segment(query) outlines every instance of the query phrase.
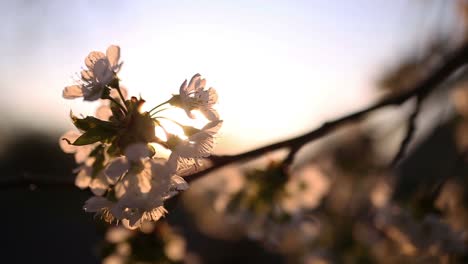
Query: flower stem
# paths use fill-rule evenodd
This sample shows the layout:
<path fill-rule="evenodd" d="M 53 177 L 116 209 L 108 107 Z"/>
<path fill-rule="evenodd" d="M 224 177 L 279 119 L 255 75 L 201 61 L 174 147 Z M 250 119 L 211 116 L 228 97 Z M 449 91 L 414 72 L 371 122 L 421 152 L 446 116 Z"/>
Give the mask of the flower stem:
<path fill-rule="evenodd" d="M 155 110 L 164 105 L 170 102 L 172 100 L 170 99 L 156 106 L 149 111 L 148 112 L 150 113 Z"/>
<path fill-rule="evenodd" d="M 119 95 L 121 99 L 125 106 L 125 100 L 120 88 L 120 85 L 117 89 Z"/>
<path fill-rule="evenodd" d="M 128 113 L 126 108 L 116 100 L 113 98 L 109 96 L 109 98 L 108 99 L 115 103 L 119 108 L 121 108 L 122 111 L 126 114 Z"/>
<path fill-rule="evenodd" d="M 155 116 L 154 115 L 159 113 L 165 110 L 170 109 L 168 108 L 165 108 L 161 109 L 151 114 L 151 117 Z"/>
<path fill-rule="evenodd" d="M 153 117 L 154 120 L 160 119 L 164 119 L 170 121 L 179 126 L 183 128 L 185 126 L 180 123 L 172 119 L 162 116 L 156 116 L 158 117 Z"/>

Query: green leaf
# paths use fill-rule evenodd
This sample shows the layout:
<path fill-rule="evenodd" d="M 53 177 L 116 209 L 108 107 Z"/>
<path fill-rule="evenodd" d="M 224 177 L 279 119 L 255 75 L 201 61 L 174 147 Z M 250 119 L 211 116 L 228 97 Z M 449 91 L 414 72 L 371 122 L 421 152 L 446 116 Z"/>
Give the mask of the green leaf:
<path fill-rule="evenodd" d="M 95 127 L 89 129 L 73 142 L 73 145 L 78 146 L 86 145 L 101 141 L 102 142 L 112 138 L 116 134 L 116 130 L 114 129 L 108 129 L 101 127 Z"/>
<path fill-rule="evenodd" d="M 87 131 L 94 128 L 98 127 L 103 128 L 110 130 L 114 130 L 115 129 L 114 125 L 110 122 L 101 120 L 92 116 L 88 116 L 84 118 L 81 119 L 75 116 L 71 113 L 70 115 L 75 126 L 79 129 L 83 131 Z"/>

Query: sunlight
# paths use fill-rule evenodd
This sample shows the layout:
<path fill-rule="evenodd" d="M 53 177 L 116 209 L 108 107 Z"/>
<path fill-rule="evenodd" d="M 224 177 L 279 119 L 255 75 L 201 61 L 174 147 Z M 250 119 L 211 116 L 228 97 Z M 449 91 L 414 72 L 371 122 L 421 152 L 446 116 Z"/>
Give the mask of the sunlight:
<path fill-rule="evenodd" d="M 197 110 L 191 112 L 195 115 L 195 119 L 188 118 L 185 112 L 179 109 L 172 109 L 164 113 L 165 118 L 158 118 L 158 122 L 162 125 L 155 127 L 155 135 L 160 139 L 167 142 L 166 132 L 176 135 L 182 139 L 187 139 L 187 136 L 185 135 L 183 130 L 177 123 L 183 124 L 187 126 L 191 126 L 200 129 L 208 123 L 208 120 L 204 117 L 202 113 Z"/>

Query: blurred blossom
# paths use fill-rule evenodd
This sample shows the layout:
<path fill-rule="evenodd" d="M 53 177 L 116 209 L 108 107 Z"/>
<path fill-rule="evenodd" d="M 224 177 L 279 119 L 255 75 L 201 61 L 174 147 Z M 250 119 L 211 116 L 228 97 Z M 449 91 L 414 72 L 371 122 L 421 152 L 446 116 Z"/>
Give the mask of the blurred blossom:
<path fill-rule="evenodd" d="M 193 183 L 191 188 L 183 195 L 184 205 L 191 214 L 193 220 L 200 232 L 215 238 L 227 240 L 240 239 L 240 234 L 239 225 L 233 221 L 229 221 L 223 213 L 226 208 L 233 195 L 243 188 L 245 183 L 245 178 L 240 168 L 236 166 L 228 166 L 213 173 L 209 174 Z"/>
<path fill-rule="evenodd" d="M 468 148 L 468 120 L 460 120 L 462 121 L 458 122 L 456 127 L 455 134 L 455 140 L 458 148 L 460 152 L 466 151 Z"/>
<path fill-rule="evenodd" d="M 302 264 L 327 264 L 331 263 L 326 259 L 318 255 L 310 254 L 306 256 L 305 256 L 303 260 Z"/>
<path fill-rule="evenodd" d="M 372 204 L 377 208 L 381 208 L 387 205 L 389 201 L 390 197 L 391 199 L 392 189 L 388 182 L 383 181 L 385 180 L 382 180 L 378 181 L 374 188 L 372 190 L 370 197 Z"/>
<path fill-rule="evenodd" d="M 181 237 L 173 234 L 166 244 L 165 248 L 165 252 L 169 259 L 173 261 L 180 261 L 184 258 L 185 254 L 186 244 L 185 240 Z"/>
<path fill-rule="evenodd" d="M 314 208 L 320 203 L 320 199 L 326 194 L 330 184 L 328 178 L 315 166 L 309 164 L 290 174 L 283 173 L 281 163 L 272 162 L 264 169 L 246 169 L 244 173 L 234 168 L 220 172 L 218 179 L 214 179 L 204 188 L 209 188 L 213 195 L 213 204 L 219 213 L 225 213 L 224 217 L 228 223 L 242 227 L 247 237 L 260 242 L 266 247 L 281 252 L 297 249 L 313 240 L 318 234 L 318 223 L 308 211 Z"/>
<path fill-rule="evenodd" d="M 103 263 L 180 263 L 185 257 L 185 239 L 174 231 L 167 223 L 161 221 L 154 223 L 149 223 L 142 225 L 141 232 L 136 230 L 132 231 L 121 227 L 109 227 L 106 233 L 106 241 L 102 247 L 104 254 Z"/>
<path fill-rule="evenodd" d="M 106 233 L 105 238 L 108 242 L 116 244 L 122 242 L 126 240 L 132 235 L 132 231 L 129 230 L 121 227 L 109 227 L 109 228 Z"/>
<path fill-rule="evenodd" d="M 318 206 L 323 196 L 326 195 L 330 187 L 330 180 L 320 169 L 313 165 L 307 165 L 291 174 L 288 181 L 285 186 L 285 196 L 282 200 L 282 206 L 284 210 L 291 214 L 306 209 L 312 209 Z"/>
<path fill-rule="evenodd" d="M 452 100 L 456 110 L 458 114 L 462 115 L 460 116 L 468 117 L 468 81 L 463 81 L 462 83 L 458 84 L 452 92 L 451 95 Z"/>
<path fill-rule="evenodd" d="M 125 257 L 124 256 L 116 255 L 110 255 L 103 259 L 102 264 L 125 264 L 127 262 Z"/>
<path fill-rule="evenodd" d="M 468 229 L 468 212 L 465 201 L 466 193 L 463 186 L 458 183 L 454 180 L 450 180 L 443 186 L 439 196 L 435 202 L 435 206 L 444 213 L 445 218 L 450 225 L 456 230 L 461 231 Z"/>
<path fill-rule="evenodd" d="M 219 212 L 223 212 L 226 208 L 231 198 L 234 194 L 239 192 L 245 185 L 245 179 L 242 173 L 239 168 L 231 166 L 232 167 L 228 167 L 217 173 L 219 177 L 217 177 L 211 181 L 211 185 L 218 190 L 218 194 L 215 199 L 214 204 L 214 208 Z"/>
<path fill-rule="evenodd" d="M 442 256 L 446 254 L 462 254 L 467 251 L 463 242 L 464 236 L 462 233 L 454 231 L 438 217 L 434 215 L 426 215 L 422 221 L 415 220 L 407 211 L 395 206 L 388 206 L 379 210 L 376 220 L 376 226 L 381 230 L 392 240 L 399 245 L 403 253 L 410 256 Z"/>

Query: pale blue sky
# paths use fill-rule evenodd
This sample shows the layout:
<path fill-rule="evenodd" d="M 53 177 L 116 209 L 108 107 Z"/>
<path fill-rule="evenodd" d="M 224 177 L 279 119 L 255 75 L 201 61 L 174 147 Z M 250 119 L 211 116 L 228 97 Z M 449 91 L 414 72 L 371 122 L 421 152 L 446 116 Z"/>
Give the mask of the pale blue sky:
<path fill-rule="evenodd" d="M 46 130 L 67 130 L 71 127 L 67 112 L 90 114 L 95 105 L 61 98 L 63 86 L 71 84 L 71 78 L 84 67 L 83 60 L 91 50 L 105 50 L 109 44 L 120 44 L 124 63 L 121 76 L 131 95 L 141 95 L 149 102 L 155 104 L 175 93 L 183 80 L 198 72 L 207 79 L 208 85 L 217 88 L 220 98 L 219 108 L 225 121 L 221 136 L 225 148 L 234 142 L 240 150 L 305 131 L 325 120 L 366 105 L 376 97 L 374 83 L 380 72 L 407 52 L 424 43 L 433 30 L 449 28 L 455 20 L 452 6 L 441 9 L 443 1 L 374 0 L 346 1 L 153 1 L 0 1 L 0 16 L 3 21 L 0 26 L 0 72 L 4 73 L 0 81 L 0 108 L 3 112 L 5 121 Z M 430 19 L 441 14 L 445 18 L 433 24 Z"/>

